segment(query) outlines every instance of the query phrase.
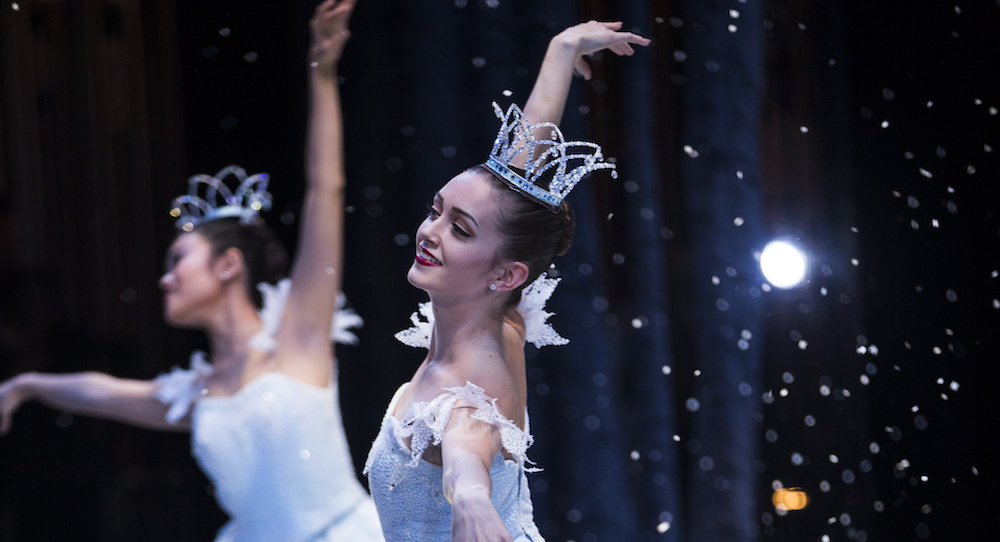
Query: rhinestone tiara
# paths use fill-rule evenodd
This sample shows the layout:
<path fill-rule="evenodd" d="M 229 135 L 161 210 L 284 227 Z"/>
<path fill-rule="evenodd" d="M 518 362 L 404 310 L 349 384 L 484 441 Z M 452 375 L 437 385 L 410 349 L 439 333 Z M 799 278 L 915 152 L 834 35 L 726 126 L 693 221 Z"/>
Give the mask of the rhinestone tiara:
<path fill-rule="evenodd" d="M 501 124 L 491 152 L 485 165 L 507 182 L 512 189 L 547 207 L 553 212 L 558 212 L 564 198 L 586 174 L 599 169 L 611 169 L 612 178 L 617 178 L 616 165 L 604 161 L 600 145 L 585 141 L 566 141 L 557 125 L 549 122 L 529 125 L 518 105 L 512 103 L 505 114 L 497 103 L 493 102 L 494 111 Z M 523 152 L 528 153 L 523 176 L 509 167 L 512 159 Z M 545 129 L 549 129 L 551 134 L 549 138 L 536 139 L 535 133 L 543 134 Z M 538 183 L 543 176 L 548 176 L 548 183 Z"/>
<path fill-rule="evenodd" d="M 205 174 L 197 174 L 188 179 L 188 194 L 177 197 L 172 202 L 170 214 L 177 219 L 176 228 L 188 232 L 200 223 L 220 218 L 238 217 L 241 224 L 257 223 L 259 211 L 271 208 L 271 196 L 267 189 L 269 177 L 268 173 L 258 173 L 248 177 L 243 169 L 235 165 L 230 165 L 212 176 Z M 224 180 L 231 175 L 239 181 L 239 186 L 235 191 L 231 191 Z"/>

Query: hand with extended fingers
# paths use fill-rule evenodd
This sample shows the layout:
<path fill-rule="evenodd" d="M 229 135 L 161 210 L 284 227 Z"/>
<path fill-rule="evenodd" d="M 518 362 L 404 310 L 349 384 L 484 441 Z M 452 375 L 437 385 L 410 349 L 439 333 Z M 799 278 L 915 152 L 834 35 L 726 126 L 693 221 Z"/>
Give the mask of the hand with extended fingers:
<path fill-rule="evenodd" d="M 649 39 L 633 33 L 619 31 L 623 27 L 623 22 L 600 22 L 592 20 L 568 28 L 552 39 L 575 49 L 574 69 L 588 81 L 592 74 L 589 64 L 582 57 L 606 49 L 620 56 L 630 56 L 634 54 L 633 45 L 647 46 L 651 43 Z"/>
<path fill-rule="evenodd" d="M 309 59 L 312 69 L 331 74 L 335 73 L 335 67 L 341 56 L 344 47 L 350 36 L 348 25 L 356 0 L 326 0 L 316 7 L 310 23 L 311 35 L 311 45 Z"/>

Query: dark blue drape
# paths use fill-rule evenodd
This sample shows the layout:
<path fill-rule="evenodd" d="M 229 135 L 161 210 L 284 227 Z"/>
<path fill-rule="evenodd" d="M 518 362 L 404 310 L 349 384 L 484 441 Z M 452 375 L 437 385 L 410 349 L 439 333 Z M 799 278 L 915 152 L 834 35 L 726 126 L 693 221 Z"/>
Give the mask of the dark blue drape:
<path fill-rule="evenodd" d="M 697 325 L 694 330 L 694 369 L 700 371 L 686 408 L 692 412 L 691 435 L 685 446 L 691 461 L 687 472 L 690 498 L 689 521 L 690 539 L 704 542 L 754 540 L 757 534 L 756 477 L 754 472 L 758 435 L 752 416 L 760 404 L 762 312 L 759 267 L 753 256 L 762 239 L 759 142 L 763 43 L 761 4 L 756 2 L 690 0 L 684 3 L 685 21 L 683 36 L 687 58 L 685 66 L 687 81 L 682 92 L 682 137 L 687 153 L 680 166 L 690 257 L 690 271 Z"/>

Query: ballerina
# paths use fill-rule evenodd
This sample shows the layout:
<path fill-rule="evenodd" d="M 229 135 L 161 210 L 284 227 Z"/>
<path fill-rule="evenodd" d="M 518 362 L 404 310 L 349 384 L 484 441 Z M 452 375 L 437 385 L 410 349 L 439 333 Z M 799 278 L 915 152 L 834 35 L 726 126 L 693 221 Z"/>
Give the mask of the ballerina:
<path fill-rule="evenodd" d="M 525 452 L 532 442 L 526 409 L 525 342 L 530 337 L 537 345 L 561 343 L 559 335 L 544 325 L 547 314 L 541 308 L 556 283 L 542 274 L 570 247 L 574 229 L 573 213 L 563 199 L 587 171 L 615 166 L 605 163 L 596 144 L 563 141 L 557 127 L 564 109 L 574 68 L 589 80 L 591 71 L 583 56 L 606 48 L 619 55 L 632 55 L 632 44 L 647 45 L 650 40 L 621 30 L 621 24 L 591 21 L 565 30 L 551 40 L 537 80 L 523 113 L 513 105 L 506 113 L 493 104 L 502 125 L 489 160 L 452 178 L 435 194 L 427 216 L 416 231 L 416 257 L 406 277 L 410 283 L 428 293 L 431 301 L 411 318 L 417 325 L 398 336 L 406 344 L 428 347 L 427 355 L 409 382 L 400 386 L 390 403 L 365 465 L 369 483 L 387 541 L 498 541 L 537 542 L 543 540 L 532 518 L 532 506 L 525 474 L 530 468 Z M 556 172 L 549 180 L 538 182 L 540 174 Z M 570 160 L 583 160 L 583 165 L 567 169 Z"/>
<path fill-rule="evenodd" d="M 100 373 L 52 374 L 25 373 L 0 384 L 0 434 L 11 430 L 11 416 L 24 401 L 36 400 L 60 410 L 114 420 L 150 429 L 191 431 L 193 454 L 216 487 L 217 500 L 232 519 L 218 532 L 216 541 L 321 541 L 379 542 L 383 540 L 374 506 L 356 476 L 341 421 L 331 339 L 332 323 L 341 328 L 357 318 L 343 311 L 334 317 L 342 270 L 344 161 L 342 125 L 336 66 L 349 35 L 347 25 L 355 0 L 327 0 L 317 7 L 311 21 L 310 74 L 311 107 L 306 157 L 307 183 L 301 218 L 299 250 L 287 279 L 275 286 L 266 284 L 282 272 L 287 256 L 274 234 L 259 220 L 258 212 L 270 206 L 266 173 L 249 176 L 233 165 L 214 176 L 194 176 L 189 182 L 192 192 L 175 200 L 174 214 L 182 231 L 167 250 L 166 271 L 159 282 L 164 294 L 164 318 L 172 326 L 201 329 L 210 337 L 211 363 L 200 352 L 192 356 L 190 369 L 178 369 L 152 380 L 123 379 Z M 224 181 L 231 174 L 241 182 L 237 191 L 230 191 Z"/>

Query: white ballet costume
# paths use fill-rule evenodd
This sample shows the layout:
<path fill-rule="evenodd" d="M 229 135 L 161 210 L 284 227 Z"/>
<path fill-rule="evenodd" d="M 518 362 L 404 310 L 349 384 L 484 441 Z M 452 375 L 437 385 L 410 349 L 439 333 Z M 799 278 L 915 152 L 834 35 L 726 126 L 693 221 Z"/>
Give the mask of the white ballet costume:
<path fill-rule="evenodd" d="M 172 424 L 191 412 L 192 453 L 215 487 L 216 498 L 230 519 L 218 533 L 215 542 L 384 542 L 374 504 L 356 477 L 341 418 L 336 374 L 327 387 L 317 387 L 276 372 L 261 374 L 228 397 L 206 396 L 205 381 L 213 369 L 201 352 L 193 353 L 189 370 L 176 368 L 158 378 L 157 398 L 170 406 L 166 417 Z M 266 304 L 261 314 L 265 329 L 250 342 L 253 348 L 273 349 L 273 340 L 290 283 L 287 279 L 275 286 L 260 284 Z M 349 311 L 340 310 L 334 320 L 334 334 L 339 343 L 357 341 L 346 327 L 359 324 L 361 319 Z"/>
<path fill-rule="evenodd" d="M 398 389 L 387 409 L 378 434 L 367 457 L 365 470 L 387 542 L 451 542 L 452 510 L 442 491 L 442 467 L 425 461 L 422 456 L 428 447 L 440 444 L 451 413 L 457 404 L 474 408 L 473 418 L 496 426 L 500 432 L 502 448 L 489 467 L 492 486 L 491 501 L 515 542 L 544 542 L 533 520 L 533 510 L 526 473 L 538 470 L 529 467 L 526 451 L 533 441 L 529 427 L 527 411 L 523 430 L 501 412 L 494 399 L 471 381 L 463 387 L 446 388 L 431 401 L 414 403 L 399 419 L 393 415 L 406 382 Z M 544 305 L 559 281 L 543 275 L 523 291 L 518 309 L 526 323 L 526 339 L 537 347 L 569 343 L 545 322 L 551 314 L 544 311 Z M 429 301 L 410 317 L 414 326 L 395 335 L 402 343 L 415 347 L 429 347 L 434 315 Z"/>

